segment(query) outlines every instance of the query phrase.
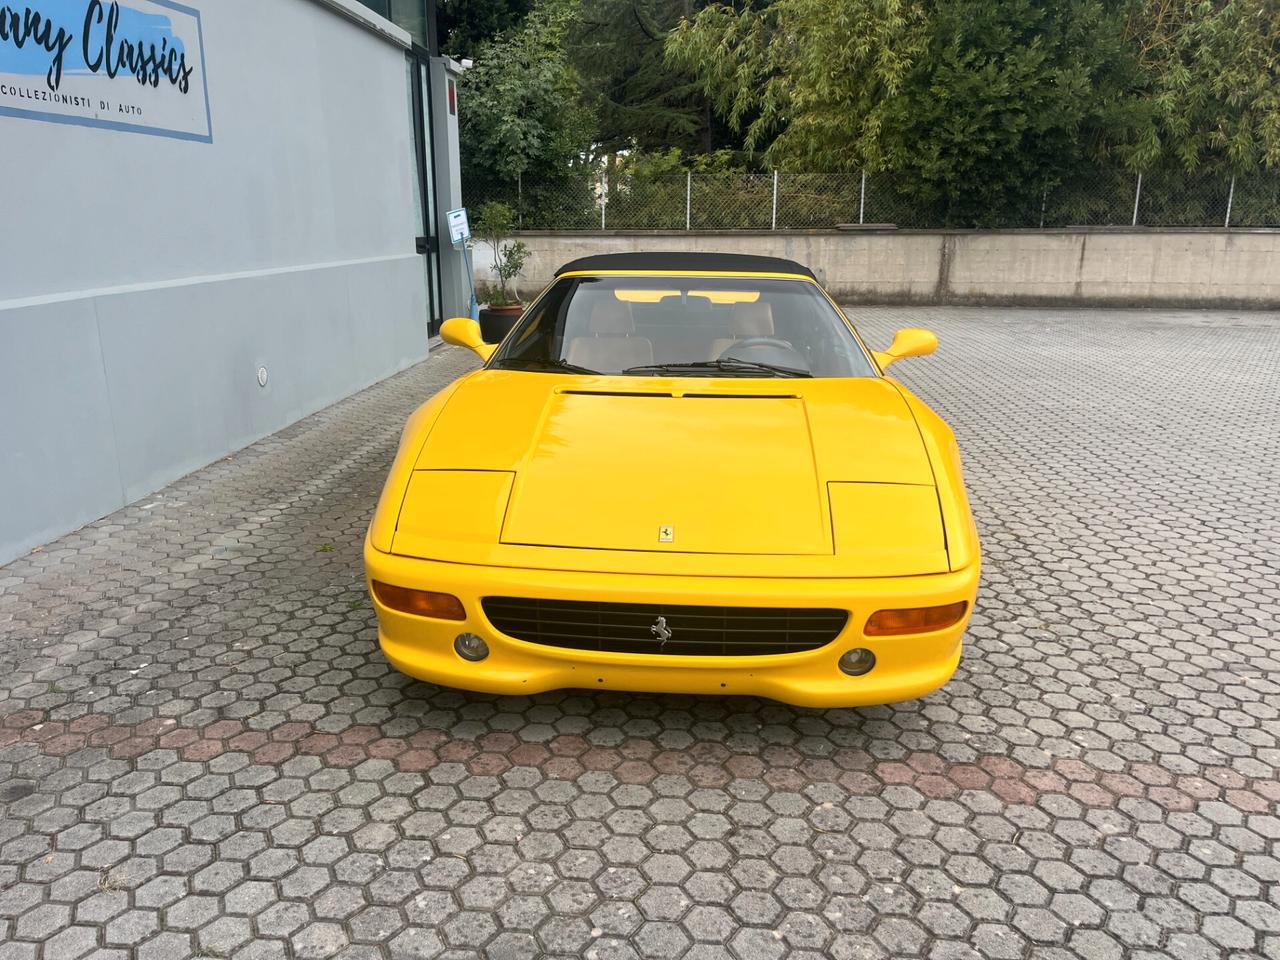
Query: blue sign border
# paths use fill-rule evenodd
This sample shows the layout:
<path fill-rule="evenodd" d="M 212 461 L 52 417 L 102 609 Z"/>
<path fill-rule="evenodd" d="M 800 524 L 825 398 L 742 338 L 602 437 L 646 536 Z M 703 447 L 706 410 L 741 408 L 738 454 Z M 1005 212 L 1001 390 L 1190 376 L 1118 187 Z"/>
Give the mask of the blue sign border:
<path fill-rule="evenodd" d="M 96 118 L 29 110 L 13 107 L 0 106 L 0 115 L 48 122 L 151 135 L 180 140 L 209 143 L 213 143 L 211 111 L 208 90 L 208 75 L 203 38 L 202 20 L 199 10 L 168 0 L 148 0 L 154 4 L 194 17 L 196 21 L 198 42 L 200 50 L 203 93 L 205 98 L 207 134 L 199 134 Z"/>

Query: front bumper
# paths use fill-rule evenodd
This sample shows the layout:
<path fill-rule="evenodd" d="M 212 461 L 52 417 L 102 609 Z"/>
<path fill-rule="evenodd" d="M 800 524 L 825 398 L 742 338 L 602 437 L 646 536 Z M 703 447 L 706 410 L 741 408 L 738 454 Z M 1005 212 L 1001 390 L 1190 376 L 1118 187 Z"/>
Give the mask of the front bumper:
<path fill-rule="evenodd" d="M 960 660 L 962 636 L 970 614 L 953 627 L 921 635 L 865 638 L 861 629 L 875 610 L 969 601 L 971 612 L 979 575 L 977 564 L 960 571 L 930 576 L 846 579 L 780 579 L 602 574 L 453 564 L 381 553 L 365 542 L 366 579 L 417 589 L 451 593 L 463 602 L 466 621 L 439 620 L 392 611 L 374 599 L 382 651 L 397 669 L 416 678 L 451 687 L 507 695 L 523 695 L 566 687 L 674 693 L 755 695 L 807 707 L 842 707 L 889 703 L 918 697 L 937 689 L 952 676 Z M 810 606 L 849 609 L 849 624 L 834 642 L 814 651 L 769 656 L 735 657 L 630 654 L 563 649 L 520 641 L 496 631 L 481 611 L 480 598 L 501 595 L 567 600 L 741 606 Z M 853 647 L 866 647 L 876 655 L 876 667 L 863 677 L 848 677 L 836 666 L 840 655 Z M 488 644 L 491 655 L 477 664 L 456 655 L 452 641 L 462 632 L 478 633 Z"/>

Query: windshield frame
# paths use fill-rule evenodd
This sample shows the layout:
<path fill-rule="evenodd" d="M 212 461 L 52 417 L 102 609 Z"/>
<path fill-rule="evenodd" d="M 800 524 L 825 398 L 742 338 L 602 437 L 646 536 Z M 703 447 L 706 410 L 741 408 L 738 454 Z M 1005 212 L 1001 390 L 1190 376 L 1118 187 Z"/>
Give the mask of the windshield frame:
<path fill-rule="evenodd" d="M 734 378 L 711 369 L 696 374 L 655 371 L 651 373 L 604 371 L 585 373 L 551 367 L 541 370 L 501 366 L 502 361 L 520 359 L 511 355 L 520 334 L 538 314 L 539 309 L 562 281 L 580 279 L 606 279 L 629 278 L 659 281 L 667 279 L 752 280 L 785 282 L 811 285 L 834 313 L 866 363 L 868 373 L 843 376 L 814 376 L 806 379 L 820 380 L 882 378 L 883 373 L 873 353 L 864 341 L 856 327 L 838 304 L 815 278 L 799 274 L 714 271 L 677 271 L 618 270 L 614 271 L 574 271 L 556 275 L 527 306 L 519 319 L 485 363 L 485 369 L 577 376 L 597 376 L 630 380 L 702 377 L 720 379 Z M 735 377 L 745 379 L 780 379 L 775 376 L 745 376 L 746 371 L 738 371 Z M 670 363 L 675 368 L 680 363 Z"/>

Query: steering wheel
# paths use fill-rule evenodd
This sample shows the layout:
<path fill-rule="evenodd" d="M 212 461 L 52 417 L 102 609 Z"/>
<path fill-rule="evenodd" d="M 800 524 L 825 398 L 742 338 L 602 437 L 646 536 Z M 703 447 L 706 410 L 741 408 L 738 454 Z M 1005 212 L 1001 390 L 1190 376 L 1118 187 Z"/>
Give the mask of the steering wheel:
<path fill-rule="evenodd" d="M 790 342 L 778 338 L 761 336 L 755 336 L 741 339 L 732 344 L 720 353 L 722 359 L 727 353 L 741 349 L 766 348 L 778 349 L 791 353 L 795 352 Z"/>
<path fill-rule="evenodd" d="M 796 369 L 808 372 L 811 364 L 788 341 L 774 337 L 754 336 L 738 341 L 722 351 L 717 359 L 751 361 Z"/>

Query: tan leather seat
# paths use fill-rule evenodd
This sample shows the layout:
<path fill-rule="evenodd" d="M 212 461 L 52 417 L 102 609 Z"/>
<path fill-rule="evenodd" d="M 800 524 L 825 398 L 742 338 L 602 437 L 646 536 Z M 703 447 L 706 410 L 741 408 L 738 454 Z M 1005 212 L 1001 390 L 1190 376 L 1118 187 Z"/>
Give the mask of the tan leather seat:
<path fill-rule="evenodd" d="M 718 359 L 723 352 L 741 340 L 754 337 L 773 337 L 775 332 L 772 312 L 770 304 L 756 301 L 752 303 L 737 303 L 732 305 L 731 326 L 733 337 L 713 340 L 710 347 L 709 359 L 713 360 Z"/>
<path fill-rule="evenodd" d="M 629 368 L 653 363 L 653 347 L 650 339 L 634 336 L 635 327 L 630 304 L 608 296 L 599 300 L 592 305 L 588 321 L 588 336 L 573 337 L 568 342 L 565 358 L 569 363 L 604 372 L 617 372 Z"/>

